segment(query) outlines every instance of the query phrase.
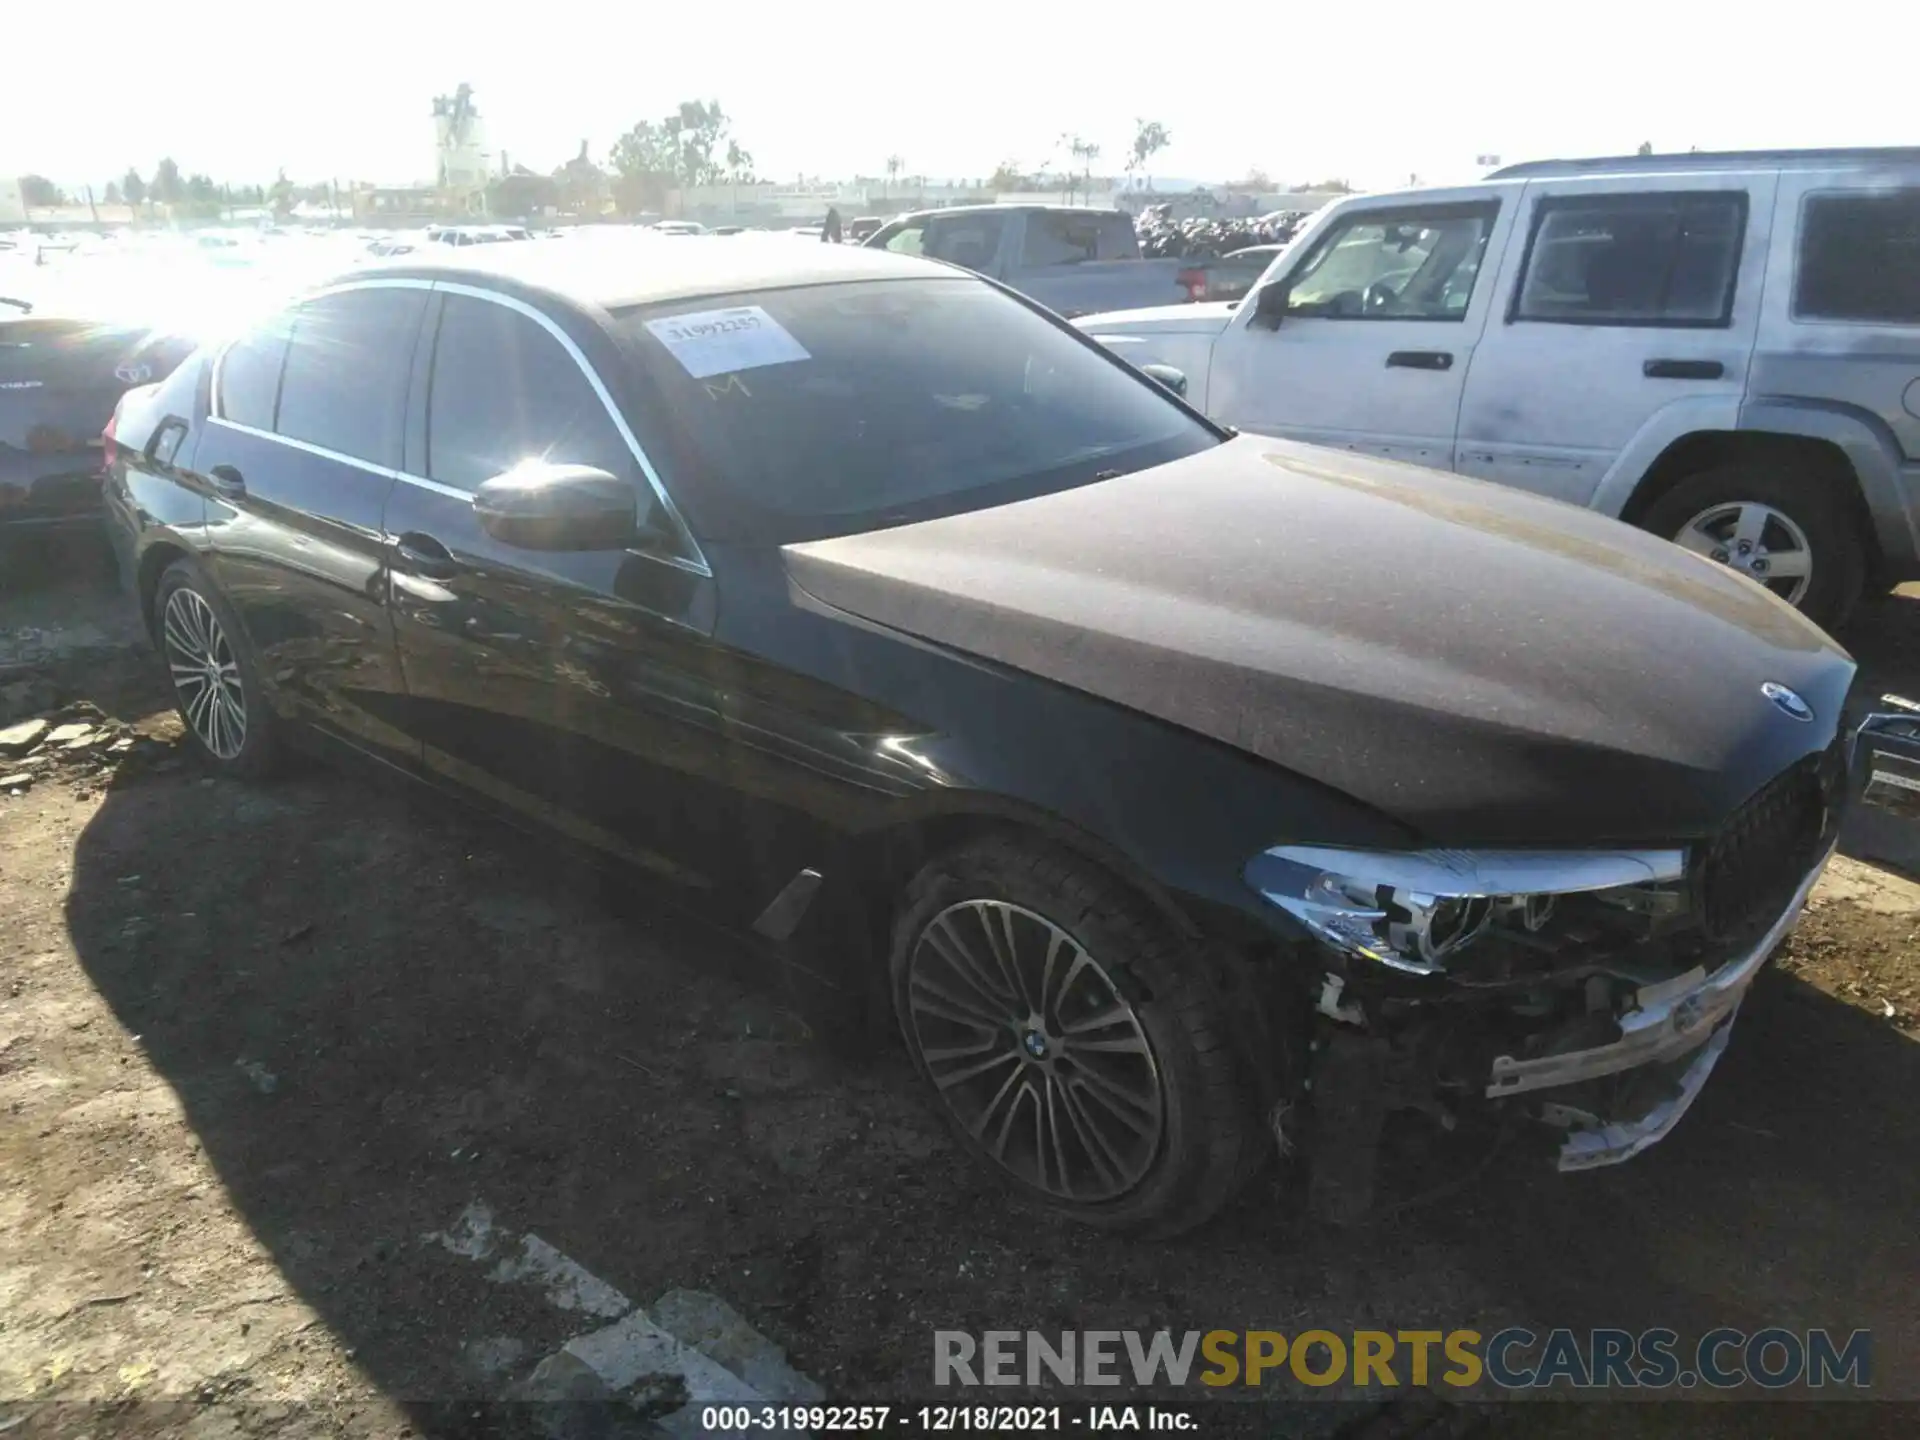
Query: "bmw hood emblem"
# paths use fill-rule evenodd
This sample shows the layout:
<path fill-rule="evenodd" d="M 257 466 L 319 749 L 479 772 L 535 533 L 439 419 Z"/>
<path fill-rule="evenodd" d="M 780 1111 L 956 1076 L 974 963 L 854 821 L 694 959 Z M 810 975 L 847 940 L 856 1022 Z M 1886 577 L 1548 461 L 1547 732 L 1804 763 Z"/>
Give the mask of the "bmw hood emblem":
<path fill-rule="evenodd" d="M 1799 722 L 1811 722 L 1814 718 L 1814 711 L 1801 696 L 1791 689 L 1777 682 L 1767 681 L 1760 686 L 1763 696 L 1785 715 Z"/>

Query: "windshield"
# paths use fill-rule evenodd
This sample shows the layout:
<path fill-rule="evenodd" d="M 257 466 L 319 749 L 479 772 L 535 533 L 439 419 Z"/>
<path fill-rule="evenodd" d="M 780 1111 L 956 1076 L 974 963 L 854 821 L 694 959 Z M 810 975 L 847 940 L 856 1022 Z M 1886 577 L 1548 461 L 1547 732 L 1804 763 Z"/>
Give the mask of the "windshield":
<path fill-rule="evenodd" d="M 980 282 L 958 277 L 826 285 L 708 297 L 624 310 L 616 318 L 645 375 L 654 425 L 672 439 L 670 483 L 704 536 L 780 543 L 843 534 L 1004 503 L 1164 463 L 1220 443 L 1218 435 L 1147 381 L 1043 315 Z"/>

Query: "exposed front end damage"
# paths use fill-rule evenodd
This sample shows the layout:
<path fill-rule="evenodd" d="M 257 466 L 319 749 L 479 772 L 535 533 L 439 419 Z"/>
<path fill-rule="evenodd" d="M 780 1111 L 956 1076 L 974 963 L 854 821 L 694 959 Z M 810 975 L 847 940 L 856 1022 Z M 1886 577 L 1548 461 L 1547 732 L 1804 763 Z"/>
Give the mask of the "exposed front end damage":
<path fill-rule="evenodd" d="M 1532 855 L 1512 851 L 1378 856 L 1279 846 L 1249 868 L 1248 879 L 1316 936 L 1316 1037 L 1306 1079 L 1307 1120 L 1303 1132 L 1316 1208 L 1329 1219 L 1354 1219 L 1367 1208 L 1381 1122 L 1394 1110 L 1425 1110 L 1448 1126 L 1476 1111 L 1544 1123 L 1558 1132 L 1557 1168 L 1574 1172 L 1624 1162 L 1662 1140 L 1683 1118 L 1726 1048 L 1741 1001 L 1800 914 L 1832 851 L 1849 793 L 1851 743 L 1839 740 L 1764 785 L 1710 839 L 1665 850 Z"/>

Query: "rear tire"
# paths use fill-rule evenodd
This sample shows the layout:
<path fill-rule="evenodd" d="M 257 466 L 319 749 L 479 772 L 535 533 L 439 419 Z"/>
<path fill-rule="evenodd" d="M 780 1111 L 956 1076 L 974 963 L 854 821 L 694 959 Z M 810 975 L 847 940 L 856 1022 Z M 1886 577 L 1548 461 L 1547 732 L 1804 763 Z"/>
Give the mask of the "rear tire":
<path fill-rule="evenodd" d="M 156 644 L 168 669 L 189 745 L 201 763 L 214 772 L 249 779 L 262 779 L 274 771 L 280 756 L 276 722 L 259 681 L 257 667 L 236 617 L 212 584 L 188 561 L 176 561 L 164 571 L 156 588 L 153 607 Z"/>
<path fill-rule="evenodd" d="M 1709 470 L 1682 480 L 1640 516 L 1639 526 L 1714 559 L 1724 552 L 1731 567 L 1762 583 L 1830 631 L 1844 623 L 1861 596 L 1866 565 L 1863 543 L 1839 482 L 1820 475 L 1762 463 L 1738 463 Z M 1792 598 L 1793 578 L 1783 570 L 1803 561 L 1796 557 L 1803 545 L 1809 571 L 1799 598 Z M 1760 534 L 1735 536 L 1744 514 Z M 1767 566 L 1765 573 L 1751 574 L 1742 566 L 1757 559 Z M 1785 519 L 1760 525 L 1763 509 Z M 1753 547 L 1747 554 L 1737 553 L 1741 538 Z"/>
<path fill-rule="evenodd" d="M 1173 1234 L 1200 1226 L 1230 1201 L 1268 1146 L 1231 1035 L 1229 1012 L 1200 959 L 1134 891 L 1076 856 L 1012 837 L 986 837 L 933 860 L 912 880 L 892 932 L 890 964 L 895 1010 L 909 1051 L 962 1144 L 1020 1196 L 1065 1216 L 1104 1228 Z"/>

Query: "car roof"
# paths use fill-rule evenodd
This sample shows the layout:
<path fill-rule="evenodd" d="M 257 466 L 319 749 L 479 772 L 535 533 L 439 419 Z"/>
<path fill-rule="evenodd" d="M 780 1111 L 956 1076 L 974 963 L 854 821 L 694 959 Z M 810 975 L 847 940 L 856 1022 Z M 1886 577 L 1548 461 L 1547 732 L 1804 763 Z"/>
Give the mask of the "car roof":
<path fill-rule="evenodd" d="M 1797 150 L 1698 151 L 1681 154 L 1617 156 L 1533 161 L 1504 166 L 1485 177 L 1490 180 L 1604 173 L 1666 173 L 1728 168 L 1791 169 L 1843 167 L 1920 166 L 1920 147 L 1859 147 Z"/>
<path fill-rule="evenodd" d="M 944 216 L 959 216 L 983 214 L 1042 213 L 1105 217 L 1128 214 L 1115 206 L 1103 207 L 1076 205 L 1035 203 L 985 203 L 931 209 L 909 212 L 895 218 L 923 219 Z"/>
<path fill-rule="evenodd" d="M 801 248 L 788 237 L 750 235 L 665 237 L 627 231 L 598 236 L 583 233 L 566 245 L 506 245 L 448 250 L 445 255 L 407 256 L 388 263 L 361 265 L 335 279 L 337 285 L 365 278 L 420 278 L 481 284 L 498 280 L 540 288 L 581 304 L 612 310 L 643 304 L 742 291 L 850 281 L 925 278 L 957 273 L 935 262 L 859 247 L 824 245 Z"/>

